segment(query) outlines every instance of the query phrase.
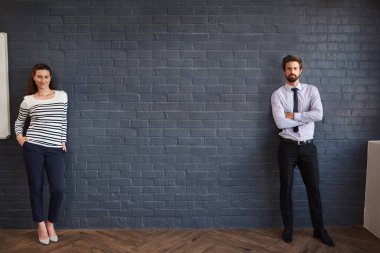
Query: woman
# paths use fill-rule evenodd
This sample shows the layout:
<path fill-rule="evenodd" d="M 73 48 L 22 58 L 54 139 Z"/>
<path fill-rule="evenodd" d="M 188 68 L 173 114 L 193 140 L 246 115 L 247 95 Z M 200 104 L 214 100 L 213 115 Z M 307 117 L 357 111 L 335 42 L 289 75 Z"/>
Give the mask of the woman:
<path fill-rule="evenodd" d="M 33 220 L 38 223 L 38 232 L 39 242 L 46 245 L 50 242 L 58 242 L 58 237 L 55 231 L 54 226 L 58 219 L 60 206 L 63 198 L 64 178 L 64 160 L 63 155 L 66 150 L 67 116 L 67 94 L 63 91 L 55 90 L 51 69 L 48 65 L 42 64 L 36 64 L 33 69 L 26 88 L 24 100 L 21 103 L 18 117 L 15 123 L 15 130 L 18 142 L 23 149 L 23 156 L 27 172 Z M 49 184 L 50 200 L 49 205 L 48 218 L 45 223 L 43 212 L 43 172 L 45 169 Z M 30 117 L 30 123 L 25 136 L 23 136 L 25 122 Z"/>

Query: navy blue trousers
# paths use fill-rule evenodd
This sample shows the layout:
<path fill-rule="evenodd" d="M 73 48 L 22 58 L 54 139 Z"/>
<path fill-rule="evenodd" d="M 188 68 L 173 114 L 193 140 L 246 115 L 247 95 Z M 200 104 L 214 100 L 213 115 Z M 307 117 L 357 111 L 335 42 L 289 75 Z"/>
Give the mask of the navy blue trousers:
<path fill-rule="evenodd" d="M 59 214 L 59 210 L 63 199 L 64 181 L 64 156 L 63 158 L 64 151 L 60 148 L 52 148 L 25 142 L 23 146 L 23 154 L 28 178 L 30 198 L 30 200 L 34 222 L 40 222 L 44 221 L 43 200 L 43 186 L 44 170 L 46 170 L 47 177 L 49 184 L 50 199 L 49 203 L 48 220 L 53 223 L 57 222 Z"/>
<path fill-rule="evenodd" d="M 281 212 L 284 226 L 293 226 L 292 201 L 292 190 L 294 169 L 297 165 L 306 188 L 310 213 L 314 229 L 319 230 L 324 228 L 322 213 L 322 206 L 319 187 L 319 170 L 316 146 L 312 143 L 301 145 L 291 143 L 281 140 L 278 153 L 280 172 L 280 200 Z"/>

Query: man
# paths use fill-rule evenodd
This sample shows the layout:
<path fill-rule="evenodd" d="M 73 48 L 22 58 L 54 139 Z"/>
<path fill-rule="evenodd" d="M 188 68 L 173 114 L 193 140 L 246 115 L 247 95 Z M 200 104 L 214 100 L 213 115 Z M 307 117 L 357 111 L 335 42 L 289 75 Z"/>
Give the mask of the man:
<path fill-rule="evenodd" d="M 286 79 L 286 83 L 272 94 L 271 101 L 273 117 L 277 126 L 281 131 L 279 134 L 281 139 L 278 154 L 280 173 L 280 203 L 283 222 L 285 227 L 282 235 L 282 239 L 289 244 L 292 240 L 293 227 L 292 206 L 292 188 L 294 167 L 298 166 L 304 183 L 306 187 L 309 206 L 312 222 L 314 229 L 314 237 L 321 239 L 323 243 L 332 247 L 336 245 L 330 237 L 324 227 L 322 213 L 322 207 L 319 188 L 319 171 L 317 153 L 317 149 L 313 142 L 314 128 L 314 122 L 322 120 L 323 114 L 323 110 L 319 92 L 316 86 L 300 83 L 299 78 L 302 73 L 302 60 L 299 56 L 288 55 L 283 60 L 282 65 L 284 73 Z"/>

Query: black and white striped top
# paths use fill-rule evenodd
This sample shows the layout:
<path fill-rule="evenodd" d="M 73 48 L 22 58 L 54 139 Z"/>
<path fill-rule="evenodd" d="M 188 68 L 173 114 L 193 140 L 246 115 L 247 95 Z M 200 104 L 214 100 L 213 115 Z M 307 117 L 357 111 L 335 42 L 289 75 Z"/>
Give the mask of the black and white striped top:
<path fill-rule="evenodd" d="M 55 94 L 53 98 L 42 100 L 34 98 L 33 95 L 25 96 L 23 102 L 21 103 L 18 117 L 15 123 L 15 128 L 16 136 L 22 133 L 24 125 L 28 117 L 30 117 L 30 124 L 27 130 L 26 135 L 28 142 L 48 147 L 61 148 L 62 146 L 62 142 L 66 142 L 67 128 L 67 112 L 68 100 L 66 92 L 55 90 Z"/>

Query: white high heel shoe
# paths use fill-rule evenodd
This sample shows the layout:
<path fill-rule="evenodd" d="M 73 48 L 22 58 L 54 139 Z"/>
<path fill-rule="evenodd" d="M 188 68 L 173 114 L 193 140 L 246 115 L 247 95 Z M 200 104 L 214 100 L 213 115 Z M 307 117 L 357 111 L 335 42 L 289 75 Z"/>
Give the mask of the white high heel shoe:
<path fill-rule="evenodd" d="M 57 235 L 51 236 L 49 234 L 49 239 L 50 241 L 55 243 L 58 242 L 58 237 Z M 55 232 L 54 227 L 54 223 L 53 223 L 49 221 L 47 221 L 46 224 L 47 228 L 48 227 L 52 226 L 53 228 L 54 234 Z M 47 230 L 49 230 L 48 228 Z"/>
<path fill-rule="evenodd" d="M 38 237 L 40 243 L 44 245 L 48 245 L 50 241 L 49 238 L 45 239 L 41 239 L 38 231 L 38 235 L 39 239 Z"/>
<path fill-rule="evenodd" d="M 58 242 L 58 236 L 56 235 L 57 236 L 53 236 L 49 237 L 49 239 L 50 241 L 55 243 Z"/>

